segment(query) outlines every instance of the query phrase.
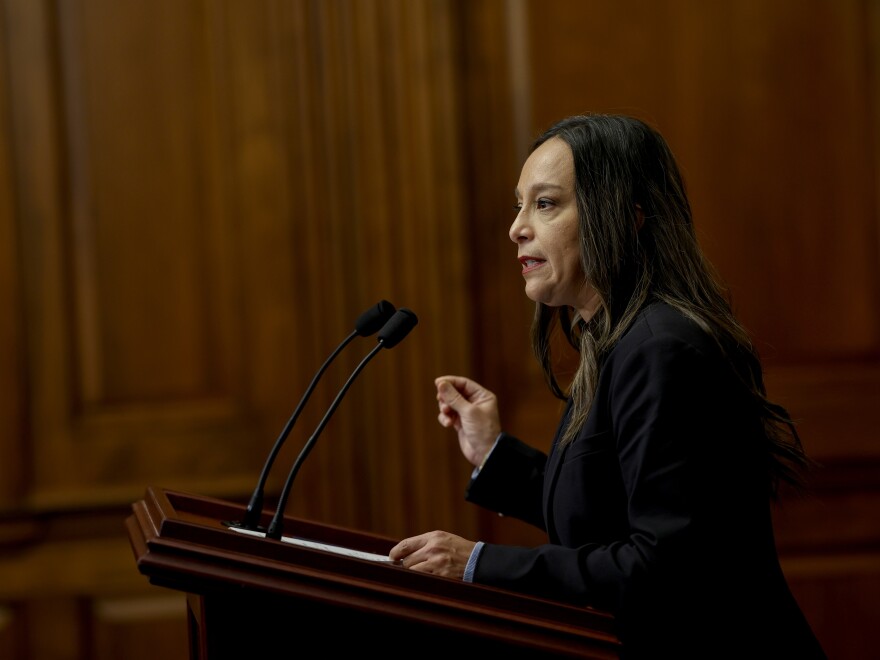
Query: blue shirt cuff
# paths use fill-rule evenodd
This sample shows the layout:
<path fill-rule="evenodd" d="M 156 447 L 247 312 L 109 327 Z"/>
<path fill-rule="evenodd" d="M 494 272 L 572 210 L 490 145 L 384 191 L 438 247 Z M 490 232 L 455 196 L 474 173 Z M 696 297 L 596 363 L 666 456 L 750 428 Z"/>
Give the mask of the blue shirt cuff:
<path fill-rule="evenodd" d="M 484 545 L 484 542 L 477 542 L 470 556 L 464 571 L 463 581 L 468 582 L 473 582 L 473 577 L 476 566 L 478 560 Z"/>

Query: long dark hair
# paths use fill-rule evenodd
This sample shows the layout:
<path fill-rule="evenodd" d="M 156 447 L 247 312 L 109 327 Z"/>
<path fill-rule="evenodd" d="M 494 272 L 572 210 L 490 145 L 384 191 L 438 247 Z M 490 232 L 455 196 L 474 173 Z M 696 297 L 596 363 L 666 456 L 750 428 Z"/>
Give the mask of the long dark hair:
<path fill-rule="evenodd" d="M 580 259 L 586 278 L 601 300 L 596 312 L 587 323 L 571 307 L 550 307 L 537 302 L 531 333 L 532 346 L 551 391 L 560 399 L 572 398 L 571 412 L 560 442 L 564 445 L 572 441 L 587 417 L 596 387 L 601 359 L 623 335 L 640 309 L 650 300 L 664 301 L 691 319 L 714 338 L 725 353 L 732 356 L 731 363 L 756 404 L 768 443 L 768 472 L 771 494 L 777 496 L 780 480 L 796 486 L 802 485 L 801 472 L 810 464 L 788 411 L 766 397 L 761 362 L 748 333 L 733 313 L 726 288 L 698 245 L 683 177 L 665 139 L 645 122 L 628 116 L 595 114 L 569 117 L 557 122 L 534 141 L 531 152 L 551 138 L 558 137 L 570 147 L 574 162 L 575 188 L 579 219 Z M 558 327 L 581 358 L 566 394 L 552 368 L 551 336 Z M 624 276 L 630 281 L 621 301 L 619 282 Z"/>

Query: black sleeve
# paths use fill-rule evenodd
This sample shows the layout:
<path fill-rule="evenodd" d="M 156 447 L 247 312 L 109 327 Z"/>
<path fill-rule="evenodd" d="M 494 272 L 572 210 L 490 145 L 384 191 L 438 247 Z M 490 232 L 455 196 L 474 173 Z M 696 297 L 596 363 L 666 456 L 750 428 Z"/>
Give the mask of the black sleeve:
<path fill-rule="evenodd" d="M 544 453 L 531 447 L 512 436 L 502 433 L 488 459 L 479 472 L 470 482 L 466 491 L 466 500 L 493 511 L 520 519 L 541 529 L 545 529 L 542 505 L 543 479 L 547 457 Z"/>

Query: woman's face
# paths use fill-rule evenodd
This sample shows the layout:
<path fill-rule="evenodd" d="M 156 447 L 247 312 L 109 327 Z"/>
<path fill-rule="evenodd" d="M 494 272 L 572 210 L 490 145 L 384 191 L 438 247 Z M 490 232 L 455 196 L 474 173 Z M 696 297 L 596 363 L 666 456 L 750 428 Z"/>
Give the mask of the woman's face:
<path fill-rule="evenodd" d="M 570 148 L 562 139 L 555 137 L 546 141 L 529 156 L 523 167 L 516 191 L 518 213 L 509 231 L 510 239 L 518 245 L 518 258 L 522 266 L 526 294 L 531 300 L 550 306 L 570 306 L 578 310 L 584 319 L 588 320 L 596 310 L 598 299 L 592 287 L 586 283 L 580 260 L 578 232 L 578 214 L 575 191 L 574 164 Z"/>

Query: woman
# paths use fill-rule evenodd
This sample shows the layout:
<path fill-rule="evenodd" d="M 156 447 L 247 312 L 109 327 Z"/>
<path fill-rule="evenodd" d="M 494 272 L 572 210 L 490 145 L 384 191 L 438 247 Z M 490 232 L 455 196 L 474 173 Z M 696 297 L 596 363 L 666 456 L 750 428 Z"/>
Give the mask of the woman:
<path fill-rule="evenodd" d="M 758 651 L 763 657 L 822 658 L 824 654 L 791 593 L 777 560 L 770 509 L 782 481 L 796 485 L 809 462 L 785 410 L 766 398 L 759 358 L 697 243 L 683 179 L 663 136 L 641 121 L 623 116 L 593 115 L 565 118 L 536 139 L 517 186 L 517 214 L 508 234 L 518 249 L 527 296 L 536 302 L 531 341 L 551 391 L 567 403 L 549 457 L 501 430 L 495 394 L 465 377 L 450 375 L 436 379 L 440 424 L 456 429 L 462 453 L 476 467 L 467 491 L 467 500 L 543 528 L 549 543 L 532 548 L 473 542 L 441 530 L 402 540 L 389 553 L 406 568 L 610 610 L 616 615 L 624 658 L 739 657 Z M 558 326 L 579 354 L 579 367 L 565 389 L 552 372 L 551 334 Z"/>

